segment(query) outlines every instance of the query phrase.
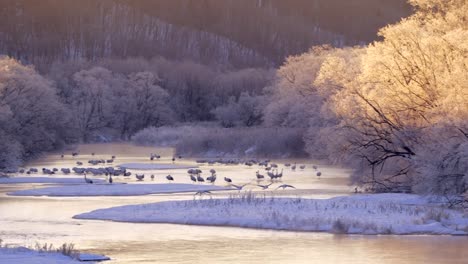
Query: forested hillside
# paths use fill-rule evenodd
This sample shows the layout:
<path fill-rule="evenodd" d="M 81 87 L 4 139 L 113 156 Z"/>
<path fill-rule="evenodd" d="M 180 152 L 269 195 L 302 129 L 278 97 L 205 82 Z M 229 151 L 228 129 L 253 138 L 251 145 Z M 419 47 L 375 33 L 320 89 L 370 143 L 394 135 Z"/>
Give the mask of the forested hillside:
<path fill-rule="evenodd" d="M 192 60 L 199 63 L 239 67 L 279 66 L 287 56 L 306 52 L 312 45 L 329 44 L 339 47 L 367 43 L 376 39 L 376 33 L 379 28 L 389 23 L 393 23 L 410 14 L 410 9 L 404 0 L 313 0 L 295 0 L 291 1 L 275 0 L 204 0 L 197 1 L 175 0 L 141 0 L 137 1 L 121 0 L 84 0 L 80 1 L 66 0 L 45 0 L 41 1 L 21 0 L 1 0 L 0 5 L 0 54 L 5 54 L 35 65 L 40 68 L 50 65 L 53 61 L 84 58 L 93 60 L 104 57 L 142 57 L 149 58 L 160 56 L 170 59 L 183 60 Z"/>

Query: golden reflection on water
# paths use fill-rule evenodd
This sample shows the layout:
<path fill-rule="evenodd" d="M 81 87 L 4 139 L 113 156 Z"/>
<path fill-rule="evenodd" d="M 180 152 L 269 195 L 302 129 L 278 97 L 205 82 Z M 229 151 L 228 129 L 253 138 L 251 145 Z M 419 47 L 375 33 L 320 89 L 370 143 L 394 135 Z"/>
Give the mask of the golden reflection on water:
<path fill-rule="evenodd" d="M 313 263 L 412 263 L 467 263 L 468 255 L 468 237 L 432 236 L 380 236 L 334 235 L 322 233 L 305 233 L 220 227 L 192 226 L 165 224 L 139 224 L 73 219 L 74 215 L 92 210 L 122 205 L 156 202 L 160 201 L 193 199 L 191 194 L 152 195 L 148 196 L 120 197 L 11 197 L 4 194 L 18 189 L 39 188 L 41 184 L 0 185 L 0 237 L 6 242 L 32 246 L 37 242 L 51 242 L 57 245 L 65 242 L 75 243 L 78 248 L 91 252 L 106 254 L 114 259 L 109 263 Z M 111 155 L 116 155 L 115 164 L 130 162 L 141 162 L 150 163 L 149 153 L 157 153 L 163 156 L 157 163 L 171 164 L 173 150 L 131 146 L 126 144 L 97 144 L 79 146 L 80 155 L 74 158 L 68 154 L 62 159 L 59 152 L 48 155 L 28 164 L 28 166 L 54 168 L 73 167 L 79 160 L 86 164 L 88 159 L 97 158 L 109 159 Z M 352 189 L 347 183 L 348 172 L 344 169 L 321 165 L 319 169 L 323 174 L 322 179 L 317 178 L 310 162 L 303 160 L 280 160 L 278 164 L 289 162 L 308 163 L 305 171 L 285 169 L 283 182 L 296 186 L 298 190 L 274 192 L 275 195 L 325 198 L 340 195 L 348 195 Z M 252 182 L 259 167 L 214 165 L 201 165 L 201 169 L 206 172 L 211 168 L 215 168 L 219 178 L 230 177 L 237 184 Z M 170 173 L 179 182 L 190 182 L 185 170 L 141 171 L 143 173 L 153 173 L 157 176 L 154 182 L 147 180 L 141 184 L 165 182 L 164 176 Z M 182 159 L 175 164 L 197 165 L 194 160 Z M 135 178 L 117 180 L 134 183 Z M 261 191 L 252 187 L 252 191 Z M 226 195 L 218 194 L 221 198 Z M 93 151 L 96 155 L 90 156 Z"/>

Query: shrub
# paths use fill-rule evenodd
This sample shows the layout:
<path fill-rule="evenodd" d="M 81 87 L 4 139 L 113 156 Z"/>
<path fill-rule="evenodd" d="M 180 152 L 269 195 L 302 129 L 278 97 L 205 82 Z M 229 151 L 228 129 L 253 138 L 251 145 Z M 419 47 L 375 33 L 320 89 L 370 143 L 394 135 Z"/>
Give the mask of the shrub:
<path fill-rule="evenodd" d="M 241 157 L 245 156 L 268 157 L 302 157 L 306 156 L 301 129 L 283 128 L 254 127 L 248 128 L 223 128 L 211 125 L 205 126 L 189 126 L 170 127 L 150 128 L 142 130 L 133 136 L 132 141 L 139 145 L 160 146 L 171 146 L 175 147 L 178 154 L 193 156 L 236 156 Z"/>
<path fill-rule="evenodd" d="M 346 234 L 348 232 L 349 228 L 349 226 L 340 219 L 338 219 L 334 221 L 332 225 L 332 232 L 336 234 Z"/>

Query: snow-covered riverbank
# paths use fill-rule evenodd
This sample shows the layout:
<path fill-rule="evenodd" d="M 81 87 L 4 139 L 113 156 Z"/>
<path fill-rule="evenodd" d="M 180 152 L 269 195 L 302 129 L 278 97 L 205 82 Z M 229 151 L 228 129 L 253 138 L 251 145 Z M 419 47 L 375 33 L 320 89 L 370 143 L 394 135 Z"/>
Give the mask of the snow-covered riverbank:
<path fill-rule="evenodd" d="M 14 184 L 33 183 L 56 184 L 85 184 L 85 180 L 82 177 L 78 178 L 65 178 L 45 177 L 0 177 L 0 184 Z M 92 180 L 96 183 L 103 183 L 106 181 L 99 179 L 94 179 Z"/>
<path fill-rule="evenodd" d="M 127 169 L 140 170 L 164 170 L 181 169 L 185 169 L 196 168 L 199 166 L 193 165 L 185 165 L 169 164 L 141 163 L 126 163 L 118 165 L 118 167 Z"/>
<path fill-rule="evenodd" d="M 232 190 L 229 188 L 212 185 L 179 184 L 177 183 L 169 183 L 167 184 L 94 184 L 74 185 L 60 186 L 26 190 L 17 191 L 7 194 L 14 196 L 130 196 L 154 194 L 177 193 L 189 192 L 208 191 L 213 191 Z"/>
<path fill-rule="evenodd" d="M 73 264 L 84 263 L 81 261 L 85 261 L 91 264 L 96 263 L 92 261 L 99 261 L 110 260 L 110 258 L 101 255 L 89 254 L 83 254 L 77 253 L 76 259 L 62 254 L 57 252 L 42 252 L 34 250 L 24 247 L 0 247 L 0 263 L 9 264 L 49 264 Z"/>
<path fill-rule="evenodd" d="M 357 234 L 443 234 L 466 235 L 468 231 L 468 213 L 439 207 L 428 203 L 425 198 L 414 195 L 404 194 L 385 194 L 363 195 L 325 199 L 277 198 L 273 197 L 258 196 L 249 193 L 227 199 L 207 199 L 184 201 L 174 201 L 148 204 L 124 206 L 97 210 L 75 216 L 74 218 L 87 219 L 108 220 L 126 222 L 161 223 L 168 223 L 202 225 L 231 226 L 266 229 L 290 230 L 297 231 L 312 231 Z"/>

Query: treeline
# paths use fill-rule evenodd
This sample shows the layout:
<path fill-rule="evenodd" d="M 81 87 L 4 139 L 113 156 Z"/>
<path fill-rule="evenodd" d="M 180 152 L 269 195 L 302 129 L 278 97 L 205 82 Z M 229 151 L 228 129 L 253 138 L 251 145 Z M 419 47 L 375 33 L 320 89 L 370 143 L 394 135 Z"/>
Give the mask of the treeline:
<path fill-rule="evenodd" d="M 0 159 L 0 170 L 17 166 L 24 160 L 38 153 L 59 147 L 65 143 L 116 140 L 127 140 L 139 130 L 149 127 L 158 127 L 183 122 L 214 121 L 217 114 L 217 109 L 233 102 L 243 102 L 244 98 L 257 98 L 263 94 L 263 89 L 273 82 L 274 70 L 259 68 L 248 68 L 240 70 L 225 71 L 192 62 L 179 62 L 158 58 L 151 60 L 137 58 L 131 59 L 104 59 L 97 61 L 74 61 L 54 63 L 46 74 L 41 75 L 31 66 L 24 66 L 16 60 L 8 57 L 0 57 L 0 125 L 1 146 L 4 150 Z M 250 126 L 259 124 L 252 121 Z"/>
<path fill-rule="evenodd" d="M 357 1 L 337 0 L 299 0 L 289 1 L 267 0 L 231 0 L 177 1 L 158 0 L 154 1 L 96 0 L 45 0 L 39 1 L 17 0 L 2 0 L 0 4 L 0 53 L 6 54 L 27 63 L 32 63 L 41 71 L 57 60 L 65 61 L 79 58 L 95 60 L 105 57 L 123 58 L 163 56 L 172 60 L 191 60 L 198 63 L 209 64 L 225 67 L 267 67 L 280 65 L 287 56 L 304 52 L 314 45 L 330 44 L 340 46 L 366 43 L 375 40 L 377 29 L 410 14 L 410 9 L 403 0 L 361 0 Z"/>

